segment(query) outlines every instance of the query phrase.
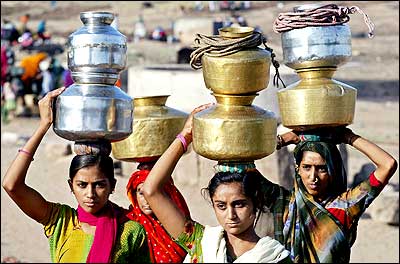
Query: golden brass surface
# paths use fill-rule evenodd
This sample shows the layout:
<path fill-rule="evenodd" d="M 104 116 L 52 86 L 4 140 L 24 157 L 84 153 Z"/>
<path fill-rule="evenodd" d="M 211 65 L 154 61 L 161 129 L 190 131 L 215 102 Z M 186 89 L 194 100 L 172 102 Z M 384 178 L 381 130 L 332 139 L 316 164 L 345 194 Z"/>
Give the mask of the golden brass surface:
<path fill-rule="evenodd" d="M 247 106 L 251 105 L 255 98 L 259 94 L 241 95 L 228 95 L 218 94 L 214 93 L 213 95 L 216 99 L 217 103 L 224 105 L 240 105 Z"/>
<path fill-rule="evenodd" d="M 193 147 L 196 153 L 212 160 L 225 161 L 251 161 L 260 159 L 271 154 L 275 150 L 276 142 L 277 122 L 274 113 L 256 106 L 230 105 L 225 105 L 217 103 L 216 105 L 195 114 L 193 124 Z"/>
<path fill-rule="evenodd" d="M 277 92 L 279 106 L 283 125 L 294 130 L 306 130 L 319 127 L 330 126 L 348 125 L 352 123 L 354 118 L 356 97 L 358 93 L 356 89 L 344 83 L 331 79 L 336 68 L 315 68 L 311 69 L 298 71 L 301 80 Z"/>
<path fill-rule="evenodd" d="M 212 57 L 205 53 L 202 58 L 203 72 L 203 77 L 207 88 L 218 94 L 246 94 L 255 93 L 264 89 L 268 86 L 270 73 L 271 55 L 269 51 L 259 48 L 250 48 L 252 49 L 243 50 L 236 53 L 221 57 Z"/>
<path fill-rule="evenodd" d="M 169 96 L 167 95 L 159 95 L 161 96 L 144 97 L 140 97 L 134 98 L 134 105 L 135 107 L 140 106 L 164 106 Z"/>
<path fill-rule="evenodd" d="M 250 35 L 254 32 L 254 28 L 250 27 L 225 27 L 218 29 L 219 33 L 219 35 L 225 38 L 229 39 L 234 38 L 242 38 Z"/>
<path fill-rule="evenodd" d="M 175 138 L 177 134 L 181 131 L 188 115 L 185 113 L 164 105 L 168 96 L 159 96 L 157 97 L 136 98 L 133 100 L 134 106 L 134 116 L 132 134 L 126 139 L 112 143 L 112 154 L 117 160 L 136 162 L 145 158 L 158 157 L 165 151 Z"/>

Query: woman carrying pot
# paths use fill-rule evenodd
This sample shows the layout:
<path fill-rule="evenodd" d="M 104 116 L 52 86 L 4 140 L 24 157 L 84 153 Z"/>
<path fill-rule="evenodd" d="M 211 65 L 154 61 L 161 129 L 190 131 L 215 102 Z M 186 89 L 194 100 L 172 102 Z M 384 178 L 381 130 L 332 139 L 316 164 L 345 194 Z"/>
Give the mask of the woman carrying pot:
<path fill-rule="evenodd" d="M 358 220 L 366 209 L 379 194 L 397 169 L 397 162 L 391 155 L 372 142 L 354 133 L 348 128 L 338 127 L 329 132 L 323 129 L 303 132 L 298 135 L 294 132 L 288 132 L 278 137 L 278 149 L 283 146 L 291 144 L 297 144 L 294 150 L 295 166 L 294 190 L 290 191 L 265 179 L 264 183 L 263 192 L 267 200 L 266 204 L 274 215 L 275 238 L 285 245 L 286 249 L 290 250 L 292 260 L 297 263 L 311 262 L 316 263 L 326 262 L 331 263 L 348 263 L 350 259 L 350 250 L 356 238 Z M 376 168 L 365 181 L 352 188 L 347 189 L 347 178 L 342 159 L 335 144 L 345 143 L 353 147 L 366 156 L 375 164 Z"/>
<path fill-rule="evenodd" d="M 51 103 L 66 89 L 63 87 L 50 92 L 39 101 L 40 119 L 39 126 L 23 148 L 19 150 L 18 154 L 8 169 L 3 180 L 3 188 L 26 215 L 43 225 L 45 233 L 49 241 L 51 260 L 55 262 L 107 263 L 112 262 L 138 263 L 145 262 L 150 262 L 145 230 L 139 223 L 129 220 L 126 216 L 127 211 L 110 201 L 109 196 L 114 190 L 116 182 L 114 175 L 113 161 L 109 156 L 111 149 L 111 145 L 98 148 L 96 153 L 78 155 L 73 158 L 70 166 L 68 183 L 78 203 L 77 210 L 67 205 L 45 200 L 42 195 L 25 183 L 26 174 L 31 163 L 35 152 L 44 136 L 53 122 Z"/>
<path fill-rule="evenodd" d="M 194 109 L 187 120 L 182 131 L 158 160 L 150 172 L 142 187 L 142 191 L 152 210 L 167 231 L 188 253 L 185 262 L 199 263 L 208 262 L 214 263 L 243 262 L 247 263 L 262 262 L 270 262 L 274 263 L 287 261 L 289 253 L 278 241 L 269 237 L 259 238 L 254 229 L 257 211 L 262 211 L 263 197 L 258 190 L 261 179 L 253 174 L 253 166 L 238 166 L 234 172 L 218 172 L 213 176 L 205 190 L 209 195 L 215 214 L 220 225 L 215 227 L 205 226 L 184 215 L 168 196 L 164 193 L 163 188 L 167 184 L 178 161 L 192 141 L 192 129 L 193 115 L 211 106 L 211 103 Z"/>

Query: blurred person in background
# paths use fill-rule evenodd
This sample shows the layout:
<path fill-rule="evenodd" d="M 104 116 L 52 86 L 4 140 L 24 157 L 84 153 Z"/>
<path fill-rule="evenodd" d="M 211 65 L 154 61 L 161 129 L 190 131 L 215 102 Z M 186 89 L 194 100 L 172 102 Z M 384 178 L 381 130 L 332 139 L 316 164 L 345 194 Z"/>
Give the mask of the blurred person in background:
<path fill-rule="evenodd" d="M 63 77 L 62 77 L 64 85 L 62 86 L 67 87 L 68 87 L 74 83 L 73 79 L 72 78 L 71 72 L 67 67 L 63 72 Z"/>
<path fill-rule="evenodd" d="M 10 21 L 6 19 L 4 19 L 2 20 L 1 29 L 1 38 L 2 42 L 3 40 L 7 41 L 12 45 L 16 44 L 20 35 L 15 25 Z"/>
<path fill-rule="evenodd" d="M 31 33 L 31 31 L 28 26 L 28 23 L 30 19 L 30 14 L 28 13 L 21 16 L 20 16 L 19 20 L 19 24 L 17 28 L 17 31 L 18 29 L 20 35 L 24 34 L 25 33 Z"/>
<path fill-rule="evenodd" d="M 39 66 L 40 62 L 47 58 L 48 56 L 45 52 L 40 52 L 35 54 L 26 56 L 22 58 L 20 62 L 20 67 L 24 68 L 24 72 L 21 78 L 24 84 L 24 94 L 34 94 L 38 95 L 41 89 L 41 81 L 40 70 Z"/>
<path fill-rule="evenodd" d="M 142 14 L 139 14 L 139 17 L 137 22 L 135 23 L 134 28 L 134 42 L 137 42 L 142 39 L 146 38 L 147 31 L 145 25 L 144 21 L 143 16 Z"/>
<path fill-rule="evenodd" d="M 42 60 L 39 64 L 39 67 L 41 71 L 42 79 L 42 87 L 41 91 L 39 95 L 39 98 L 43 98 L 47 93 L 55 89 L 56 85 L 55 79 L 53 74 L 50 70 L 50 67 L 51 63 L 50 59 L 44 59 L 46 60 Z"/>
<path fill-rule="evenodd" d="M 41 20 L 38 25 L 36 35 L 37 33 L 37 39 L 43 43 L 47 41 L 51 38 L 51 36 L 48 31 L 47 33 L 46 26 L 46 20 Z"/>
<path fill-rule="evenodd" d="M 9 83 L 8 81 L 3 84 L 2 88 L 1 109 L 2 119 L 4 123 L 7 123 L 13 119 L 14 119 L 15 115 L 16 105 L 16 91 L 14 91 L 12 86 L 10 82 Z"/>

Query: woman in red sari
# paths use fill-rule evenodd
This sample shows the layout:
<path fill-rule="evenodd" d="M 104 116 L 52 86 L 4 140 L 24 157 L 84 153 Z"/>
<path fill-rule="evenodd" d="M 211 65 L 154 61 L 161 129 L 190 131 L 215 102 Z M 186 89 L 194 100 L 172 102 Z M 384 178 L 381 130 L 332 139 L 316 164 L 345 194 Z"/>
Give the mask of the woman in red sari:
<path fill-rule="evenodd" d="M 132 174 L 127 185 L 127 195 L 131 202 L 130 211 L 128 215 L 130 219 L 138 222 L 143 225 L 146 231 L 150 253 L 151 261 L 155 263 L 182 263 L 187 253 L 187 252 L 176 243 L 167 232 L 154 214 L 144 197 L 141 190 L 143 183 L 147 177 L 156 160 L 148 162 L 143 162 L 138 165 L 138 170 Z M 164 188 L 164 192 L 168 194 L 177 206 L 188 219 L 190 216 L 189 209 L 182 195 L 174 184 L 171 177 L 169 181 Z"/>

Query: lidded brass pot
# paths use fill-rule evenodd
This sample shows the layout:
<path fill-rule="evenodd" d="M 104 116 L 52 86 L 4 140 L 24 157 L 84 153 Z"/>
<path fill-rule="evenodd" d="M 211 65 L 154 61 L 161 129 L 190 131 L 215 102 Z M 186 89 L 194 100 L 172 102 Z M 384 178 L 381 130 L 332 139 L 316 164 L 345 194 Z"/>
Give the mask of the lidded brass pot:
<path fill-rule="evenodd" d="M 203 75 L 206 87 L 215 93 L 211 94 L 216 98 L 217 103 L 209 108 L 195 114 L 193 122 L 193 148 L 198 154 L 210 159 L 224 162 L 245 161 L 253 161 L 269 155 L 275 150 L 277 123 L 274 113 L 251 104 L 258 92 L 266 88 L 269 81 L 269 69 L 271 62 L 271 52 L 258 48 L 241 49 L 235 53 L 220 57 L 211 56 L 207 53 L 202 57 Z M 245 27 L 233 28 L 220 28 L 220 35 L 224 38 L 234 38 L 247 36 L 253 34 L 253 28 Z"/>
<path fill-rule="evenodd" d="M 351 34 L 349 26 L 345 23 L 340 25 L 322 26 L 312 26 L 296 29 L 292 29 L 281 34 L 284 63 L 290 68 L 295 69 L 301 80 L 277 92 L 281 116 L 283 125 L 294 130 L 307 130 L 320 127 L 347 125 L 353 122 L 357 92 L 355 88 L 331 78 L 338 67 L 351 59 Z M 298 6 L 294 8 L 294 12 L 299 12 L 315 8 L 320 4 Z"/>
<path fill-rule="evenodd" d="M 152 161 L 158 158 L 169 146 L 183 127 L 188 115 L 185 113 L 165 105 L 168 95 L 162 96 L 154 96 L 150 97 L 134 98 L 133 102 L 134 106 L 134 114 L 135 118 L 133 123 L 132 134 L 126 139 L 112 143 L 112 153 L 115 158 L 119 160 L 131 162 L 143 162 Z"/>
<path fill-rule="evenodd" d="M 256 47 L 257 48 L 250 48 L 228 55 L 221 57 L 215 57 L 205 53 L 202 58 L 203 72 L 203 77 L 207 88 L 218 94 L 233 94 L 237 95 L 242 94 L 248 94 L 255 93 L 264 89 L 268 86 L 271 60 L 271 53 L 267 50 Z M 233 39 L 247 36 L 253 33 L 254 29 L 250 27 L 228 27 L 219 29 L 219 34 L 225 39 Z"/>

